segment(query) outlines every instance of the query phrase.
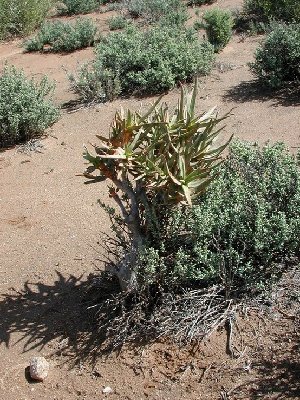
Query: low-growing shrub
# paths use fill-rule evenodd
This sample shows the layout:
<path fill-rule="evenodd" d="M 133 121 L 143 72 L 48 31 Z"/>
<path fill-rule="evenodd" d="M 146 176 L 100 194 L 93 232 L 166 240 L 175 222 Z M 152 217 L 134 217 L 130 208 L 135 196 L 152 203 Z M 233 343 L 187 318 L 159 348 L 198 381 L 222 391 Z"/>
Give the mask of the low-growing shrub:
<path fill-rule="evenodd" d="M 116 15 L 118 16 L 111 17 L 108 21 L 108 25 L 110 30 L 116 30 L 123 29 L 125 28 L 127 24 L 127 20 L 124 16 L 120 15 Z"/>
<path fill-rule="evenodd" d="M 186 7 L 181 0 L 125 0 L 124 5 L 130 15 L 134 18 L 139 17 L 145 19 L 149 23 L 155 23 L 162 19 L 164 24 L 183 24 L 187 20 L 188 16 Z"/>
<path fill-rule="evenodd" d="M 232 30 L 234 23 L 233 18 L 230 11 L 215 8 L 206 12 L 203 17 L 205 24 L 205 28 L 208 39 L 213 45 L 216 52 L 217 52 L 224 48 L 230 40 L 232 34 Z"/>
<path fill-rule="evenodd" d="M 188 0 L 188 5 L 196 6 L 200 6 L 206 4 L 212 4 L 218 0 L 190 0 L 189 2 Z"/>
<path fill-rule="evenodd" d="M 201 20 L 196 20 L 193 25 L 193 28 L 197 31 L 201 29 L 205 29 L 205 23 Z"/>
<path fill-rule="evenodd" d="M 62 7 L 59 7 L 58 10 L 60 14 L 66 14 L 70 15 L 79 14 L 84 14 L 92 12 L 98 9 L 100 4 L 99 0 L 63 0 L 63 4 Z"/>
<path fill-rule="evenodd" d="M 38 83 L 31 79 L 27 79 L 24 73 L 12 67 L 6 67 L 0 77 L 0 147 L 17 143 L 36 137 L 42 134 L 44 130 L 56 121 L 59 114 L 58 109 L 54 106 L 49 98 L 53 91 L 54 87 L 48 81 L 46 77 Z"/>
<path fill-rule="evenodd" d="M 86 103 L 100 103 L 113 100 L 121 94 L 121 86 L 119 74 L 103 68 L 102 62 L 96 61 L 91 64 L 87 63 L 83 64 L 75 75 L 73 74 L 68 74 L 72 90 L 79 95 L 81 100 Z"/>
<path fill-rule="evenodd" d="M 300 22 L 300 4 L 299 0 L 245 0 L 244 6 L 244 10 L 245 14 L 249 15 L 253 15 L 257 16 L 261 20 L 266 22 L 272 20 L 279 20 L 289 22 Z"/>
<path fill-rule="evenodd" d="M 270 23 L 275 21 L 291 23 L 300 23 L 300 2 L 297 0 L 244 0 L 243 8 L 235 13 L 234 24 L 236 30 L 249 33 L 250 34 L 260 34 L 268 32 L 271 30 Z"/>
<path fill-rule="evenodd" d="M 77 19 L 75 23 L 71 23 L 59 21 L 45 23 L 41 28 L 37 35 L 33 38 L 24 43 L 24 46 L 27 51 L 43 51 L 46 47 L 47 51 L 58 52 L 69 52 L 90 46 L 94 44 L 97 29 L 94 23 L 91 19 Z"/>
<path fill-rule="evenodd" d="M 52 3 L 52 0 L 0 0 L 0 40 L 8 38 L 15 35 L 25 35 L 31 33 L 35 29 L 43 22 Z"/>
<path fill-rule="evenodd" d="M 253 35 L 264 34 L 270 30 L 269 23 L 270 22 L 262 20 L 258 15 L 253 14 L 249 14 L 243 10 L 234 10 L 233 14 L 234 24 L 234 29 L 238 32 L 244 32 L 249 35 Z"/>
<path fill-rule="evenodd" d="M 278 88 L 290 82 L 299 82 L 300 78 L 300 24 L 285 25 L 283 24 L 275 26 L 271 32 L 270 32 L 262 45 L 256 50 L 255 57 L 255 62 L 250 64 L 250 67 L 252 71 L 259 79 L 262 83 L 273 88 Z"/>
<path fill-rule="evenodd" d="M 252 293 L 272 283 L 285 269 L 284 261 L 299 255 L 300 245 L 300 169 L 296 158 L 291 155 L 282 143 L 261 147 L 241 142 L 234 142 L 231 146 L 229 155 L 219 169 L 219 175 L 210 185 L 205 193 L 192 208 L 175 210 L 165 217 L 160 226 L 159 242 L 144 248 L 140 255 L 140 263 L 137 274 L 144 285 L 164 282 L 169 288 L 173 285 L 181 287 L 200 285 L 210 286 L 216 284 L 222 284 L 226 289 L 227 296 L 244 295 L 248 292 Z"/>
<path fill-rule="evenodd" d="M 156 27 L 146 31 L 141 31 L 132 25 L 124 31 L 111 33 L 100 41 L 96 48 L 96 59 L 88 68 L 86 67 L 76 76 L 71 77 L 74 90 L 85 97 L 89 97 L 92 91 L 95 95 L 94 83 L 104 75 L 104 81 L 97 84 L 97 88 L 105 89 L 107 75 L 112 84 L 116 79 L 119 87 L 118 91 L 123 94 L 140 93 L 138 94 L 163 92 L 170 89 L 180 82 L 191 81 L 196 74 L 206 74 L 210 72 L 215 58 L 213 46 L 209 43 L 199 41 L 194 30 L 190 30 Z M 97 94 L 96 98 L 108 99 L 109 95 L 105 91 Z M 81 84 L 77 85 L 78 80 Z"/>

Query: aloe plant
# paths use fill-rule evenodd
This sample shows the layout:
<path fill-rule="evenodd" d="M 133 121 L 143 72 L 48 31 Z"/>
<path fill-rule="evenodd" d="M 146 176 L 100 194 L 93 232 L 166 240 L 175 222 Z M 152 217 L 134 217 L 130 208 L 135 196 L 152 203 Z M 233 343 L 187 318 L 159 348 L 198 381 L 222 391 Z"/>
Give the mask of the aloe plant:
<path fill-rule="evenodd" d="M 97 171 L 105 179 L 111 180 L 113 185 L 110 189 L 110 194 L 119 206 L 131 240 L 130 251 L 118 266 L 116 270 L 122 288 L 127 290 L 135 287 L 134 263 L 139 249 L 147 239 L 147 226 L 150 222 L 146 215 L 157 215 L 157 205 L 152 202 L 158 195 L 161 203 L 168 209 L 178 206 L 191 206 L 195 198 L 204 192 L 215 176 L 215 168 L 221 160 L 220 155 L 231 139 L 221 146 L 214 147 L 213 144 L 223 127 L 219 128 L 218 124 L 225 119 L 228 115 L 218 119 L 215 107 L 199 117 L 195 115 L 195 103 L 197 95 L 197 82 L 192 91 L 188 92 L 182 88 L 178 106 L 173 114 L 169 113 L 167 104 L 161 102 L 161 96 L 145 114 L 123 110 L 116 112 L 109 137 L 97 136 L 100 144 L 94 145 L 94 156 L 86 149 L 84 157 L 90 164 L 84 175 L 90 179 L 95 179 L 94 171 Z"/>

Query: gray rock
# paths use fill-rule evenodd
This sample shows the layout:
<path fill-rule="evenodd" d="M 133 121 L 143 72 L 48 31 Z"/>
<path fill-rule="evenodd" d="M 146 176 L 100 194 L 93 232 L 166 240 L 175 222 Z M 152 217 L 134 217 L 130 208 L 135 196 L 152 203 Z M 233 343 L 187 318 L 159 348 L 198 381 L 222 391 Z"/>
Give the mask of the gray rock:
<path fill-rule="evenodd" d="M 30 361 L 30 374 L 31 378 L 35 380 L 42 381 L 48 376 L 49 368 L 49 364 L 45 358 L 43 357 L 33 357 Z"/>

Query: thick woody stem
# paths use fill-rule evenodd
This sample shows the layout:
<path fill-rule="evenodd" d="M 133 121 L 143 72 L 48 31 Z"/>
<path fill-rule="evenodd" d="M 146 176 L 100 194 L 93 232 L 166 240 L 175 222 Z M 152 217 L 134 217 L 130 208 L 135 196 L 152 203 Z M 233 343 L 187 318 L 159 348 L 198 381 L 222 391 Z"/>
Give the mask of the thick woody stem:
<path fill-rule="evenodd" d="M 121 288 L 125 291 L 130 291 L 137 290 L 137 283 L 135 271 L 135 268 L 138 251 L 142 246 L 144 241 L 140 225 L 139 204 L 136 193 L 127 178 L 126 174 L 122 173 L 122 179 L 114 179 L 113 182 L 117 188 L 127 195 L 130 204 L 128 211 L 119 196 L 115 192 L 113 197 L 120 208 L 125 222 L 130 232 L 131 240 L 131 248 L 124 258 L 119 264 L 116 270 L 116 273 L 118 277 Z"/>

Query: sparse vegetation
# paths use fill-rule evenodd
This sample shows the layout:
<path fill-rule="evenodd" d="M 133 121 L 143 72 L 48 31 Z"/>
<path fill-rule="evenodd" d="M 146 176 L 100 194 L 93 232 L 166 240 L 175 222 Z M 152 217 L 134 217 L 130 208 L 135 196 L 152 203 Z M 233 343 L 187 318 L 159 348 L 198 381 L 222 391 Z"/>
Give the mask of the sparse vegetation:
<path fill-rule="evenodd" d="M 214 47 L 216 52 L 218 52 L 224 48 L 228 43 L 232 35 L 232 30 L 234 23 L 233 18 L 230 12 L 226 10 L 218 9 L 220 8 L 215 8 L 206 12 L 203 17 L 205 30 L 209 41 Z"/>
<path fill-rule="evenodd" d="M 188 5 L 196 6 L 200 6 L 206 4 L 212 4 L 217 1 L 215 0 L 190 0 L 188 3 Z"/>
<path fill-rule="evenodd" d="M 100 103 L 113 100 L 121 94 L 121 85 L 118 73 L 116 74 L 110 70 L 103 68 L 102 63 L 96 60 L 93 64 L 85 63 L 79 69 L 76 74 L 69 74 L 69 78 L 72 90 L 79 95 L 81 100 L 85 103 Z"/>
<path fill-rule="evenodd" d="M 165 1 L 157 0 L 125 0 L 124 5 L 130 15 L 134 18 L 142 18 L 148 23 L 156 23 L 160 21 L 165 24 L 183 24 L 187 20 L 188 16 L 186 7 L 181 0 L 163 0 Z"/>
<path fill-rule="evenodd" d="M 245 0 L 242 10 L 235 13 L 235 28 L 240 31 L 245 31 L 251 34 L 261 34 L 270 31 L 270 27 L 269 25 L 275 21 L 279 22 L 296 23 L 300 22 L 300 2 L 297 0 L 279 0 L 275 1 L 271 0 Z"/>
<path fill-rule="evenodd" d="M 91 19 L 81 19 L 81 18 L 71 23 L 59 21 L 45 23 L 35 37 L 25 42 L 24 45 L 25 49 L 29 52 L 34 51 L 45 51 L 43 50 L 54 52 L 71 52 L 75 50 L 93 45 L 95 40 L 97 29 L 94 23 Z"/>
<path fill-rule="evenodd" d="M 59 114 L 58 110 L 52 103 L 49 98 L 54 88 L 45 77 L 38 83 L 31 79 L 26 78 L 24 72 L 12 67 L 6 67 L 0 77 L 0 147 L 8 145 L 12 145 L 41 135 L 45 129 L 54 123 L 57 119 Z"/>
<path fill-rule="evenodd" d="M 57 365 L 53 382 L 45 385 L 46 393 L 54 392 L 57 398 L 101 397 L 144 398 L 178 399 L 183 397 L 200 398 L 298 398 L 300 302 L 300 154 L 294 154 L 298 147 L 300 36 L 297 2 L 289 0 L 247 0 L 236 21 L 242 31 L 267 34 L 262 38 L 235 37 L 223 55 L 216 55 L 228 42 L 232 33 L 232 20 L 227 7 L 240 6 L 241 0 L 216 1 L 223 9 L 212 10 L 212 0 L 65 0 L 66 5 L 56 1 L 46 18 L 29 26 L 0 19 L 2 39 L 34 32 L 24 43 L 27 51 L 68 52 L 92 45 L 96 47 L 74 54 L 24 54 L 20 48 L 21 38 L 9 43 L 1 43 L 0 58 L 25 66 L 25 72 L 7 66 L 0 71 L 0 147 L 2 263 L 1 287 L 7 292 L 0 301 L 2 320 L 0 341 L 4 341 L 2 363 L 7 373 L 1 376 L 2 398 L 29 394 L 24 374 L 25 360 L 20 351 L 44 347 L 50 359 L 60 357 L 74 364 L 74 375 Z M 60 114 L 52 101 L 53 85 L 45 78 L 35 78 L 46 72 L 59 83 L 54 102 L 63 102 L 63 120 L 48 130 Z M 72 88 L 80 97 L 66 91 L 64 71 L 74 67 L 79 60 L 87 60 L 70 79 Z M 103 32 L 97 34 L 94 22 L 72 14 L 99 11 Z M 86 168 L 81 179 L 75 178 L 81 144 L 87 143 L 84 153 Z M 261 145 L 231 139 L 232 131 L 244 138 L 248 131 L 252 140 L 270 140 L 271 144 Z M 23 4 L 28 5 L 29 20 L 32 0 L 0 0 L 15 10 Z M 189 89 L 193 80 L 210 71 L 213 64 L 213 76 L 199 78 L 200 93 Z M 114 353 L 103 362 L 102 355 L 124 345 L 121 362 L 117 360 Z M 213 101 L 218 107 L 201 114 L 196 103 L 199 98 L 200 107 Z M 119 108 L 108 131 L 108 119 L 115 107 Z M 250 79 L 245 63 L 249 60 L 255 79 Z M 293 154 L 282 144 L 273 142 L 283 137 Z M 110 105 L 81 104 L 115 100 Z M 235 114 L 218 115 L 232 106 Z M 101 210 L 95 210 L 95 200 L 100 197 L 100 202 Z M 156 92 L 164 94 L 150 105 Z M 209 345 L 199 342 L 209 335 Z M 14 350 L 9 353 L 9 343 L 16 343 Z M 54 382 L 60 372 L 62 384 Z M 58 18 L 57 9 L 68 17 Z M 253 57 L 255 42 L 260 46 Z"/>
<path fill-rule="evenodd" d="M 92 12 L 98 9 L 100 5 L 100 1 L 98 0 L 63 0 L 63 2 L 62 6 L 58 8 L 59 13 L 62 14 L 74 15 L 79 14 L 84 14 Z"/>
<path fill-rule="evenodd" d="M 245 12 L 245 10 L 236 10 L 233 12 L 234 24 L 234 28 L 237 32 L 241 33 L 245 32 L 249 35 L 254 35 L 263 34 L 269 30 L 269 23 L 267 22 L 262 21 L 260 17 L 256 15 L 250 15 Z"/>
<path fill-rule="evenodd" d="M 245 0 L 244 7 L 244 12 L 248 15 L 255 15 L 259 17 L 262 21 L 267 22 L 274 20 L 290 22 L 300 22 L 300 4 L 298 0 Z"/>
<path fill-rule="evenodd" d="M 39 26 L 43 22 L 52 3 L 52 0 L 1 0 L 0 5 L 0 40 L 9 38 L 16 35 L 26 35 L 30 33 Z"/>
<path fill-rule="evenodd" d="M 92 93 L 98 99 L 106 100 L 113 97 L 112 93 L 130 94 L 135 93 L 159 93 L 170 89 L 180 82 L 191 81 L 195 75 L 209 73 L 215 58 L 213 46 L 206 41 L 200 42 L 197 37 L 195 31 L 190 30 L 158 27 L 145 31 L 141 31 L 131 25 L 124 32 L 115 32 L 102 39 L 96 48 L 96 59 L 89 67 L 85 66 L 78 75 L 71 77 L 73 88 L 84 98 L 90 98 Z M 96 94 L 95 83 L 101 92 Z M 110 84 L 105 84 L 108 76 Z M 116 81 L 118 88 L 113 87 Z M 99 79 L 104 81 L 96 83 Z"/>
<path fill-rule="evenodd" d="M 255 56 L 255 62 L 250 64 L 251 70 L 263 84 L 272 88 L 278 88 L 290 83 L 298 83 L 300 80 L 300 28 L 299 24 L 294 24 L 288 25 L 282 24 L 274 26 L 273 30 L 269 33 L 264 42 L 256 51 Z"/>
<path fill-rule="evenodd" d="M 116 15 L 118 16 L 111 17 L 108 21 L 108 25 L 110 30 L 115 30 L 124 29 L 128 23 L 126 18 L 125 17 L 121 15 Z"/>

